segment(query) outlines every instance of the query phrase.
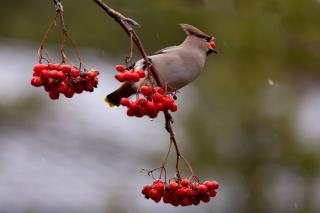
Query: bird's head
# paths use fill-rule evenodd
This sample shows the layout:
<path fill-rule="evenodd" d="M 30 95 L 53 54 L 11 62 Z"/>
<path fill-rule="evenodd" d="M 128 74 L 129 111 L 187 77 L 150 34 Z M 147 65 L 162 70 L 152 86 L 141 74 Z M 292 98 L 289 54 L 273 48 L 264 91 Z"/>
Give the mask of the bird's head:
<path fill-rule="evenodd" d="M 217 52 L 215 49 L 215 37 L 208 35 L 197 28 L 191 25 L 187 24 L 180 24 L 180 25 L 185 33 L 189 36 L 187 37 L 191 37 L 191 42 L 192 44 L 197 46 L 206 52 L 207 56 L 208 55 L 214 52 L 214 53 L 218 53 Z"/>

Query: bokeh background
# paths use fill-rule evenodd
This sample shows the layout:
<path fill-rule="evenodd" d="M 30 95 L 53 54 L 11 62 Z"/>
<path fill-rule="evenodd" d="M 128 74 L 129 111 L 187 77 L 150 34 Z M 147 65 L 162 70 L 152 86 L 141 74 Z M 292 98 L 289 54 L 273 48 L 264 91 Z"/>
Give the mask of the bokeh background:
<path fill-rule="evenodd" d="M 180 110 L 174 114 L 176 134 L 183 153 L 190 161 L 201 180 L 214 179 L 222 183 L 217 198 L 207 204 L 196 207 L 171 207 L 144 199 L 140 192 L 142 185 L 152 181 L 141 169 L 157 168 L 168 147 L 168 139 L 162 117 L 153 121 L 126 117 L 124 109 L 109 109 L 102 101 L 105 95 L 117 87 L 113 67 L 122 62 L 129 49 L 128 38 L 119 26 L 91 1 L 63 0 L 66 21 L 71 37 L 77 42 L 87 66 L 101 70 L 101 82 L 99 88 L 92 94 L 77 95 L 71 99 L 62 98 L 58 101 L 51 101 L 43 91 L 30 86 L 33 65 L 37 62 L 36 50 L 54 12 L 52 1 L 26 0 L 1 1 L 0 14 L 0 134 L 0 212 L 10 213 L 83 212 L 101 213 L 112 212 L 225 212 L 249 213 L 258 212 L 320 212 L 320 0 L 153 0 L 107 0 L 108 4 L 141 24 L 137 31 L 144 43 L 148 53 L 181 42 L 185 36 L 179 27 L 178 23 L 190 23 L 217 37 L 218 55 L 210 55 L 203 74 L 193 83 L 180 91 L 179 98 Z M 50 56 L 58 60 L 59 38 L 60 34 L 57 27 L 50 36 L 47 45 Z M 173 174 L 174 155 L 168 163 L 169 173 Z M 72 51 L 68 50 L 69 55 L 75 60 Z"/>

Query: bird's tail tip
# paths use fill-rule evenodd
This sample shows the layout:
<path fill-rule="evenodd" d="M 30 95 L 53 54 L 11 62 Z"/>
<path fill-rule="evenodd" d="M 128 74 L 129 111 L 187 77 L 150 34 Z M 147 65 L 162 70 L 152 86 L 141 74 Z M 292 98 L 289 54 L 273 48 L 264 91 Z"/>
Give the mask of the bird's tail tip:
<path fill-rule="evenodd" d="M 104 100 L 105 103 L 111 108 L 117 108 L 118 106 L 111 101 L 109 99 L 107 95 Z"/>

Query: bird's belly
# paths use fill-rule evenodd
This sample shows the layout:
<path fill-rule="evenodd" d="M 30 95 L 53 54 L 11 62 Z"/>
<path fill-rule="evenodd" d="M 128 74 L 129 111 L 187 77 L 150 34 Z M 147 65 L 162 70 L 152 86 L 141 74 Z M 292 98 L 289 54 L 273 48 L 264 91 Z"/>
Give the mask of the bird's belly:
<path fill-rule="evenodd" d="M 178 62 L 173 60 L 166 63 L 162 63 L 160 64 L 154 63 L 155 66 L 159 72 L 159 76 L 162 82 L 168 86 L 173 89 L 179 89 L 183 87 L 198 77 L 202 68 L 202 66 L 197 64 L 188 65 L 179 63 Z"/>

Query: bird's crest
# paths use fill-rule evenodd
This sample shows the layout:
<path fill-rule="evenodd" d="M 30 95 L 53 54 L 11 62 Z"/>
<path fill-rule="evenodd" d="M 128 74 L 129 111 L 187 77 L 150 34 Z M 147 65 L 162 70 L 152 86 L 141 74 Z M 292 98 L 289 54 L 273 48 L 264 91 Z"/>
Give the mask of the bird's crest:
<path fill-rule="evenodd" d="M 180 25 L 185 33 L 188 35 L 192 35 L 202 38 L 210 38 L 213 36 L 210 36 L 203 32 L 197 28 L 191 25 L 187 24 L 180 24 Z"/>

